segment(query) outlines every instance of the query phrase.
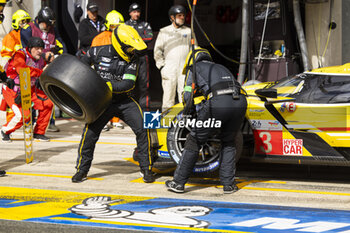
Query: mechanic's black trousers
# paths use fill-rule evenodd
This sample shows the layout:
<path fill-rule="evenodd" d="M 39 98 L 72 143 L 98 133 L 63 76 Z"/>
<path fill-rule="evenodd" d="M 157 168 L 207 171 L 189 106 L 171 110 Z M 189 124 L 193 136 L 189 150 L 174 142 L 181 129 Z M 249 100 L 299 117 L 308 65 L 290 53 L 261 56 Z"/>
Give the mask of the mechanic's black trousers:
<path fill-rule="evenodd" d="M 236 150 L 234 146 L 234 139 L 242 124 L 245 115 L 247 104 L 245 96 L 241 95 L 239 100 L 233 100 L 232 95 L 222 95 L 213 98 L 205 102 L 203 107 L 198 111 L 197 121 L 200 120 L 204 121 L 210 118 L 221 121 L 221 126 L 219 136 L 222 146 L 220 153 L 220 180 L 223 185 L 233 185 L 235 174 L 235 158 Z M 210 136 L 211 136 L 219 129 L 213 128 L 193 128 L 187 138 L 181 158 L 174 174 L 174 181 L 183 185 L 186 183 L 190 176 L 198 159 L 200 147 L 205 144 Z"/>
<path fill-rule="evenodd" d="M 149 90 L 150 80 L 149 74 L 150 76 L 149 69 L 149 59 L 148 54 L 144 56 L 140 57 L 140 63 L 139 68 L 138 75 L 135 86 L 135 90 L 134 90 L 136 98 L 143 111 L 149 111 L 150 109 L 150 94 Z"/>
<path fill-rule="evenodd" d="M 113 101 L 103 114 L 94 122 L 90 124 L 86 124 L 84 128 L 81 140 L 79 145 L 77 163 L 76 165 L 77 171 L 81 171 L 88 172 L 90 168 L 93 157 L 95 146 L 99 138 L 101 132 L 104 127 L 112 117 L 116 116 L 123 120 L 126 124 L 130 126 L 136 136 L 137 145 L 138 153 L 138 160 L 141 169 L 150 169 L 151 163 L 150 143 L 149 138 L 149 134 L 148 130 L 143 128 L 143 124 L 142 111 L 136 101 L 129 97 L 127 97 L 122 100 L 117 102 Z M 118 149 L 116 146 L 116 154 Z"/>

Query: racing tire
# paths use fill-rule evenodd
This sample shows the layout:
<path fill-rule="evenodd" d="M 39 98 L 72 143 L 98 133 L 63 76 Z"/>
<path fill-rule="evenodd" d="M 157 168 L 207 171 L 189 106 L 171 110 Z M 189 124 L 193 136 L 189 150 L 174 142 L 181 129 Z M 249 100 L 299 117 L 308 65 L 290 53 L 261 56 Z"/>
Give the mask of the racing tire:
<path fill-rule="evenodd" d="M 220 151 L 221 147 L 221 143 L 216 134 L 210 137 L 199 154 L 199 158 L 194 168 L 193 173 L 202 174 L 206 174 L 214 172 L 219 168 Z M 178 164 L 180 160 L 186 139 L 187 135 L 190 131 L 190 128 L 173 127 L 169 129 L 167 136 L 167 143 L 169 154 L 176 164 Z M 242 154 L 243 148 L 243 137 L 242 132 L 239 131 L 235 138 L 235 149 L 236 147 L 235 163 L 237 163 Z"/>
<path fill-rule="evenodd" d="M 75 119 L 88 123 L 94 122 L 105 110 L 110 104 L 112 97 L 112 92 L 101 77 L 90 67 L 81 62 L 79 59 L 74 56 L 67 54 L 63 54 L 58 57 L 45 69 L 40 78 L 40 83 L 45 93 L 63 112 Z"/>

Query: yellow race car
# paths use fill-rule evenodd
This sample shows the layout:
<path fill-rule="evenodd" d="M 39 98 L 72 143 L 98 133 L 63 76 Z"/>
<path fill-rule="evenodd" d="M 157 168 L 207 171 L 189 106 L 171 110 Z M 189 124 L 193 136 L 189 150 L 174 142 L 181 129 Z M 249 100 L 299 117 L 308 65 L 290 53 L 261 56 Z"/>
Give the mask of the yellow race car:
<path fill-rule="evenodd" d="M 237 154 L 255 161 L 303 164 L 338 165 L 350 166 L 350 64 L 317 69 L 288 77 L 274 83 L 262 83 L 243 87 L 247 93 L 248 106 L 246 114 L 246 120 L 242 128 L 242 133 L 236 139 Z M 158 157 L 163 159 L 170 158 L 178 164 L 189 129 L 174 124 L 182 115 L 182 104 L 178 104 L 162 113 L 161 118 L 162 127 L 157 130 L 157 140 L 152 140 L 158 147 Z M 198 159 L 194 172 L 212 172 L 219 166 L 219 156 L 220 142 L 214 135 L 201 150 Z M 200 102 L 200 96 L 195 102 Z"/>

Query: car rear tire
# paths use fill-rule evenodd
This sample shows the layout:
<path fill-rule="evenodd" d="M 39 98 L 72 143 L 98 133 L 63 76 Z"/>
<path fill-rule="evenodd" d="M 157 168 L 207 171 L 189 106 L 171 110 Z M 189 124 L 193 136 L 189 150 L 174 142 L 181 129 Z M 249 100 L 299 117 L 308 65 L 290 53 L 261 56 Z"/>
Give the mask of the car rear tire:
<path fill-rule="evenodd" d="M 88 123 L 94 122 L 104 111 L 109 105 L 112 98 L 112 93 L 102 78 L 92 69 L 83 63 L 77 58 L 71 55 L 63 54 L 58 57 L 45 69 L 40 78 L 40 83 L 45 93 L 63 112 L 76 119 Z"/>

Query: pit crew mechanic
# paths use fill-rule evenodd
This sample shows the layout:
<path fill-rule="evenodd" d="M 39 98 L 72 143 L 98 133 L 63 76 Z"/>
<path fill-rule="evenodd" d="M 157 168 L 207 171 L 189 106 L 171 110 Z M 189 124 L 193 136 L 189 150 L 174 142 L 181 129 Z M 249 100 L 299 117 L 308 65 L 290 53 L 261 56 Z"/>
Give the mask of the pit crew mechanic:
<path fill-rule="evenodd" d="M 112 102 L 102 115 L 94 122 L 90 124 L 86 124 L 83 130 L 82 138 L 79 146 L 77 162 L 76 166 L 77 172 L 72 178 L 72 182 L 80 182 L 85 179 L 91 166 L 95 145 L 103 128 L 110 119 L 115 116 L 119 117 L 127 124 L 131 127 L 136 136 L 139 163 L 144 182 L 149 183 L 154 181 L 151 169 L 152 162 L 150 149 L 149 134 L 148 130 L 143 128 L 143 124 L 142 111 L 137 103 L 129 94 L 135 85 L 139 62 L 138 58 L 144 54 L 147 47 L 135 29 L 124 24 L 120 24 L 114 29 L 111 39 L 112 45 L 106 45 L 90 48 L 85 56 L 91 56 L 83 59 L 90 60 L 95 66 L 96 70 L 106 72 L 113 74 L 104 76 L 107 84 L 111 89 L 113 93 Z"/>
<path fill-rule="evenodd" d="M 11 25 L 13 29 L 13 30 L 6 35 L 3 39 L 2 43 L 1 54 L 2 60 L 6 61 L 7 62 L 13 55 L 16 51 L 22 48 L 22 46 L 20 36 L 20 32 L 21 28 L 25 27 L 30 21 L 31 19 L 30 15 L 25 11 L 20 9 L 15 12 L 12 16 L 12 21 Z"/>
<path fill-rule="evenodd" d="M 88 50 L 84 53 L 89 52 L 88 56 L 81 57 L 82 62 L 86 63 L 86 64 L 90 65 L 94 64 L 94 68 L 101 77 L 107 81 L 117 75 L 115 73 L 113 70 L 113 60 L 114 56 L 111 52 L 112 48 L 112 41 L 111 43 L 112 32 L 118 25 L 124 23 L 124 17 L 120 13 L 115 10 L 111 10 L 106 16 L 104 27 L 107 29 L 93 38 L 91 45 L 91 47 L 96 47 L 92 50 Z M 120 128 L 124 128 L 123 124 L 119 123 L 119 118 L 115 117 L 111 121 L 113 125 Z M 107 124 L 103 130 L 109 130 L 109 126 Z"/>
<path fill-rule="evenodd" d="M 22 48 L 20 37 L 20 30 L 24 27 L 30 22 L 31 18 L 29 14 L 23 10 L 20 9 L 15 12 L 12 16 L 12 21 L 11 25 L 13 29 L 14 30 L 10 31 L 7 35 L 6 34 L 2 41 L 2 47 L 0 52 L 1 56 L 1 65 L 6 64 L 16 51 Z M 7 106 L 5 101 L 3 98 L 0 105 L 0 111 L 6 111 L 6 119 L 9 121 L 12 117 L 14 114 L 11 109 Z"/>
<path fill-rule="evenodd" d="M 230 71 L 222 65 L 214 63 L 209 52 L 205 49 L 199 48 L 188 54 L 183 71 L 186 76 L 183 98 L 184 106 L 184 114 L 189 113 L 196 114 L 196 121 L 204 121 L 210 118 L 221 121 L 221 125 L 219 137 L 222 145 L 220 160 L 220 179 L 223 186 L 224 193 L 232 193 L 238 190 L 237 186 L 234 184 L 235 172 L 235 156 L 236 150 L 234 146 L 234 139 L 237 132 L 239 131 L 244 118 L 247 106 L 247 102 L 245 96 L 240 93 L 240 86 Z M 166 186 L 168 190 L 180 193 L 184 192 L 184 186 L 191 174 L 198 158 L 198 154 L 201 146 L 205 144 L 209 136 L 214 133 L 217 129 L 208 127 L 208 128 L 194 126 L 188 135 L 180 161 L 175 171 L 173 180 L 166 181 Z M 192 95 L 193 61 L 193 55 L 196 62 L 196 71 L 195 88 L 196 92 L 200 92 L 206 97 L 200 105 L 197 111 L 194 107 Z"/>
<path fill-rule="evenodd" d="M 39 111 L 39 113 L 34 130 L 34 138 L 43 141 L 51 141 L 45 134 L 50 118 L 53 107 L 53 103 L 40 88 L 39 79 L 40 75 L 41 75 L 46 64 L 42 56 L 45 44 L 41 38 L 37 37 L 31 37 L 29 40 L 26 48 L 16 51 L 13 56 L 8 62 L 6 66 L 6 73 L 9 78 L 4 80 L 7 84 L 7 86 L 3 86 L 2 93 L 7 105 L 11 107 L 15 115 L 4 124 L 1 130 L 2 140 L 6 142 L 11 142 L 10 134 L 21 127 L 23 124 L 23 120 L 20 89 L 19 84 L 19 73 L 22 68 L 30 68 L 31 84 L 31 95 L 32 95 L 31 99 L 34 104 L 33 108 Z"/>

